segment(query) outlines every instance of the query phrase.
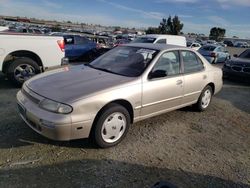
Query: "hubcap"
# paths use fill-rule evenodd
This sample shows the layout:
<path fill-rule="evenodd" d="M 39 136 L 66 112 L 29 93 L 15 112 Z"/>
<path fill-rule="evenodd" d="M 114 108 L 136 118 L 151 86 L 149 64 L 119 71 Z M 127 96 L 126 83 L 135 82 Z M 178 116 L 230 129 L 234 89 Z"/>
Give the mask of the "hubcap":
<path fill-rule="evenodd" d="M 14 71 L 14 76 L 17 81 L 22 82 L 26 81 L 27 80 L 33 76 L 35 75 L 35 68 L 28 64 L 22 64 L 18 66 L 17 66 Z"/>
<path fill-rule="evenodd" d="M 107 117 L 102 126 L 102 128 L 101 132 L 103 140 L 108 143 L 113 143 L 120 139 L 124 133 L 126 128 L 127 123 L 126 120 L 125 116 L 122 113 L 116 112 Z"/>
<path fill-rule="evenodd" d="M 201 104 L 202 108 L 207 108 L 211 100 L 211 96 L 212 96 L 211 92 L 209 89 L 205 91 L 201 101 Z"/>

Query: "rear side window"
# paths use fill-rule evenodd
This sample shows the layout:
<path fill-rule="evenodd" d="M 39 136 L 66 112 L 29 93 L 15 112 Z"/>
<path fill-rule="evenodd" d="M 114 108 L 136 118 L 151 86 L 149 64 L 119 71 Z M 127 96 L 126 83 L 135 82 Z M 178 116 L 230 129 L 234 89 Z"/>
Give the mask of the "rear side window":
<path fill-rule="evenodd" d="M 86 44 L 90 42 L 90 40 L 84 37 L 75 37 L 75 44 L 81 45 L 82 44 Z"/>
<path fill-rule="evenodd" d="M 183 60 L 184 68 L 184 73 L 192 73 L 200 71 L 204 69 L 203 63 L 202 62 L 198 56 L 194 53 L 190 51 L 181 51 L 181 56 Z"/>
<path fill-rule="evenodd" d="M 217 47 L 213 46 L 204 46 L 200 49 L 202 50 L 207 51 L 212 51 Z"/>
<path fill-rule="evenodd" d="M 167 43 L 166 39 L 161 39 L 156 42 L 158 44 L 166 44 Z"/>
<path fill-rule="evenodd" d="M 68 36 L 64 37 L 65 44 L 74 44 L 74 37 L 72 36 Z"/>

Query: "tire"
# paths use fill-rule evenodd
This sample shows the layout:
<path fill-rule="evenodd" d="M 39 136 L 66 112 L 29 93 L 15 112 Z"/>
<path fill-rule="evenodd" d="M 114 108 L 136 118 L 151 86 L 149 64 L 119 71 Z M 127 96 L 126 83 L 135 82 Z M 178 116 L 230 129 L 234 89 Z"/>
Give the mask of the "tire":
<path fill-rule="evenodd" d="M 114 146 L 120 143 L 126 135 L 129 129 L 130 124 L 131 120 L 130 116 L 127 110 L 127 109 L 120 105 L 116 104 L 110 104 L 103 110 L 94 125 L 92 135 L 96 145 L 102 148 L 106 148 Z M 117 124 L 117 122 L 114 122 L 118 120 L 120 124 Z M 113 118 L 113 123 L 112 121 Z"/>
<path fill-rule="evenodd" d="M 7 75 L 8 79 L 12 81 L 12 83 L 16 85 L 17 86 L 21 87 L 24 82 L 28 79 L 37 74 L 41 72 L 40 69 L 40 68 L 36 62 L 30 58 L 24 57 L 20 57 L 22 58 L 18 58 L 12 61 L 7 70 Z"/>
<path fill-rule="evenodd" d="M 194 107 L 195 107 L 196 110 L 201 112 L 206 110 L 209 106 L 210 102 L 211 103 L 213 92 L 211 86 L 207 85 L 203 90 L 201 93 L 201 95 L 200 95 L 198 100 Z M 205 99 L 206 97 L 207 99 L 207 100 Z"/>

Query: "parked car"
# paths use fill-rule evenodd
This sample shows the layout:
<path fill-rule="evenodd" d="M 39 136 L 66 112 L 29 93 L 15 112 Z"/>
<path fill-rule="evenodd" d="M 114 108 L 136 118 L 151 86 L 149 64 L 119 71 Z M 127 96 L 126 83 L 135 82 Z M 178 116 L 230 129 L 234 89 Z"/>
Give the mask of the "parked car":
<path fill-rule="evenodd" d="M 217 44 L 223 47 L 227 47 L 227 45 L 222 42 L 217 42 Z"/>
<path fill-rule="evenodd" d="M 115 41 L 114 45 L 115 46 L 113 47 L 118 46 L 130 43 L 131 41 L 127 39 L 119 39 Z"/>
<path fill-rule="evenodd" d="M 224 41 L 223 43 L 230 47 L 234 47 L 234 43 L 231 41 Z"/>
<path fill-rule="evenodd" d="M 85 37 L 77 35 L 64 35 L 65 47 L 65 57 L 67 57 L 68 58 L 70 62 L 79 61 L 90 61 L 94 58 L 96 54 L 94 53 L 97 51 L 98 45 L 94 42 L 90 40 Z"/>
<path fill-rule="evenodd" d="M 199 50 L 202 46 L 198 43 L 194 42 L 189 43 L 188 41 L 187 46 L 188 47 L 189 47 L 195 50 Z"/>
<path fill-rule="evenodd" d="M 148 34 L 150 35 L 145 35 L 137 38 L 130 43 L 146 43 L 163 44 L 168 44 L 181 46 L 186 47 L 187 44 L 186 39 L 186 38 L 182 36 L 170 35 L 164 35 L 152 34 Z"/>
<path fill-rule="evenodd" d="M 234 45 L 235 47 L 244 48 L 249 48 L 249 46 L 247 42 L 243 42 L 239 41 L 234 43 L 236 44 Z"/>
<path fill-rule="evenodd" d="M 234 55 L 234 58 L 231 59 L 226 62 L 223 67 L 223 75 L 224 77 L 235 78 L 245 78 L 249 79 L 250 77 L 250 49 L 248 49 L 246 50 L 238 56 L 239 55 Z"/>
<path fill-rule="evenodd" d="M 229 59 L 230 59 L 230 55 L 227 50 L 223 47 L 218 45 L 206 45 L 204 46 L 203 46 L 197 51 L 201 54 L 209 61 L 207 62 L 214 63 L 219 63 L 224 62 Z"/>
<path fill-rule="evenodd" d="M 17 99 L 20 116 L 32 129 L 42 135 L 55 140 L 69 140 L 90 137 L 94 139 L 98 146 L 105 148 L 116 145 L 125 137 L 130 125 L 135 122 L 186 106 L 193 105 L 200 111 L 207 110 L 213 95 L 220 91 L 222 87 L 222 70 L 209 64 L 200 54 L 191 49 L 172 45 L 154 44 L 128 44 L 114 48 L 89 64 L 69 67 L 46 72 L 29 80 L 24 84 L 22 89 L 17 94 Z"/>
<path fill-rule="evenodd" d="M 28 34 L 6 33 L 2 33 L 0 36 L 0 69 L 15 85 L 21 86 L 24 81 L 41 72 L 42 72 L 49 67 L 58 66 L 67 63 L 67 59 L 64 58 L 65 54 L 64 49 L 64 41 L 62 37 L 32 35 Z"/>

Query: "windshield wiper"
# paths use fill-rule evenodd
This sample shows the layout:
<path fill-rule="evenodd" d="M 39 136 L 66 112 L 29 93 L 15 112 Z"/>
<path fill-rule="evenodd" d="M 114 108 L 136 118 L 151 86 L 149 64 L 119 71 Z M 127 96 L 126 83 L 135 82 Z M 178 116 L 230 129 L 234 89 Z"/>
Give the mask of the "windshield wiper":
<path fill-rule="evenodd" d="M 116 73 L 115 73 L 107 69 L 93 66 L 93 65 L 88 64 L 86 65 L 94 69 L 100 70 L 106 72 L 113 73 L 114 74 L 118 74 Z"/>

